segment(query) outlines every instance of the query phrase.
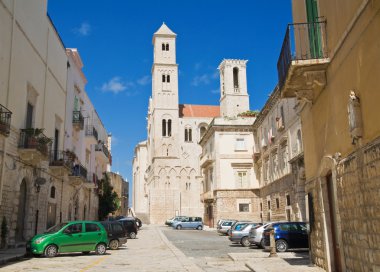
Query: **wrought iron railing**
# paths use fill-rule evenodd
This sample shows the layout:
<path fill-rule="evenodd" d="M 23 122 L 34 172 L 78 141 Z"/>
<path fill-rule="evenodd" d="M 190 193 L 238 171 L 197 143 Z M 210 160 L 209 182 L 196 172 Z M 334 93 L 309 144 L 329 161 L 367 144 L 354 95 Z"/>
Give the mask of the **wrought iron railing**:
<path fill-rule="evenodd" d="M 86 130 L 85 132 L 86 136 L 93 136 L 97 141 L 98 139 L 98 133 L 96 129 L 93 125 L 88 125 L 86 126 Z"/>
<path fill-rule="evenodd" d="M 110 161 L 112 160 L 111 155 L 107 147 L 102 143 L 98 143 L 95 147 L 95 151 L 99 151 L 104 153 L 106 157 L 110 159 Z"/>
<path fill-rule="evenodd" d="M 72 168 L 71 176 L 81 177 L 86 180 L 87 180 L 87 170 L 84 166 L 79 163 L 75 164 L 75 162 Z"/>
<path fill-rule="evenodd" d="M 43 155 L 48 156 L 49 152 L 49 150 L 51 150 L 52 139 L 46 136 L 42 133 L 43 129 L 33 128 L 30 128 L 26 129 L 22 129 L 20 133 L 19 146 L 19 148 L 26 149 L 35 149 L 41 152 Z"/>
<path fill-rule="evenodd" d="M 288 24 L 280 55 L 277 64 L 279 87 L 281 88 L 285 81 L 290 65 L 293 60 L 302 60 L 323 59 L 328 57 L 327 44 L 326 21 L 320 21 L 322 22 L 302 23 Z"/>
<path fill-rule="evenodd" d="M 73 157 L 67 151 L 53 150 L 52 151 L 50 154 L 50 158 L 49 163 L 50 161 L 50 166 L 63 166 L 68 168 L 71 169 L 74 165 Z"/>
<path fill-rule="evenodd" d="M 81 112 L 82 111 L 73 111 L 73 125 L 79 127 L 77 128 L 83 129 L 84 127 L 84 118 Z"/>
<path fill-rule="evenodd" d="M 7 136 L 8 134 L 9 136 L 10 130 L 11 118 L 12 112 L 10 111 L 5 107 L 0 104 L 0 133 Z"/>

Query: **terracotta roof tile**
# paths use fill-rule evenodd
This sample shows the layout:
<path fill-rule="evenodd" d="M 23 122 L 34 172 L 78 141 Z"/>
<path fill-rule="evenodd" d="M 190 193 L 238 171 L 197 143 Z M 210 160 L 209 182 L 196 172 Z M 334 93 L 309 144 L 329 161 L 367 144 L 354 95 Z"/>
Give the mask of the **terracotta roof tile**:
<path fill-rule="evenodd" d="M 180 104 L 179 107 L 179 117 L 208 117 L 212 118 L 221 116 L 220 115 L 220 106 L 208 105 L 196 105 L 184 104 Z"/>

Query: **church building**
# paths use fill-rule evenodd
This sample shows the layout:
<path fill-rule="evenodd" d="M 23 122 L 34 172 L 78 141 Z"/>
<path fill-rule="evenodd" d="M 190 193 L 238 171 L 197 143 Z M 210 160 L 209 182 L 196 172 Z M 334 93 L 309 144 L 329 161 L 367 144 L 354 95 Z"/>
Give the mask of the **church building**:
<path fill-rule="evenodd" d="M 176 61 L 176 34 L 163 23 L 153 37 L 154 56 L 152 70 L 152 95 L 149 101 L 149 105 L 147 121 L 147 140 L 136 145 L 133 163 L 133 207 L 137 216 L 149 223 L 156 224 L 162 224 L 166 219 L 176 215 L 199 216 L 204 217 L 204 204 L 201 200 L 205 185 L 200 163 L 202 148 L 199 143 L 206 132 L 211 122 L 217 117 L 233 118 L 241 113 L 249 110 L 249 97 L 247 92 L 246 73 L 246 60 L 223 60 L 219 68 L 220 72 L 221 91 L 220 106 L 210 105 L 201 105 L 179 104 L 178 75 L 178 65 Z"/>

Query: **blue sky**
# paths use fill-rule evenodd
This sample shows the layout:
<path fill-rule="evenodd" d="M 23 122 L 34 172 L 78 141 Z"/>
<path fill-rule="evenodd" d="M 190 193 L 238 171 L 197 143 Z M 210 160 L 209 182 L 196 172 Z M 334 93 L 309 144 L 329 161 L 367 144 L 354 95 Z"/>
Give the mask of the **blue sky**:
<path fill-rule="evenodd" d="M 107 129 L 114 136 L 112 149 L 113 159 L 112 171 L 118 172 L 131 182 L 132 178 L 131 172 L 134 148 L 137 143 L 146 139 L 146 120 L 148 101 L 151 94 L 151 70 L 153 55 L 152 36 L 164 21 L 177 35 L 177 62 L 179 66 L 179 103 L 219 105 L 219 77 L 217 67 L 224 58 L 247 59 L 247 78 L 251 109 L 261 109 L 277 82 L 277 73 L 276 66 L 287 24 L 291 22 L 291 0 L 264 1 L 252 0 L 192 0 L 140 1 L 122 0 L 96 1 L 48 0 L 48 11 L 66 47 L 78 49 L 84 64 L 84 72 L 88 80 L 86 90 Z"/>

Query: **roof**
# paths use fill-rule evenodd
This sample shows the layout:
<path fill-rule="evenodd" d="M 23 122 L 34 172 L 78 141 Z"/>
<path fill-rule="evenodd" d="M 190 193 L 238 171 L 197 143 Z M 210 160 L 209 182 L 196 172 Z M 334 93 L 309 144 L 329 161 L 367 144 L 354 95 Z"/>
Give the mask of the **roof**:
<path fill-rule="evenodd" d="M 220 115 L 220 106 L 208 105 L 196 105 L 184 104 L 180 104 L 179 107 L 179 117 L 208 117 L 212 118 L 221 116 Z"/>
<path fill-rule="evenodd" d="M 168 27 L 164 22 L 161 27 L 153 34 L 156 35 L 163 35 L 176 36 L 176 34 L 170 29 Z"/>

